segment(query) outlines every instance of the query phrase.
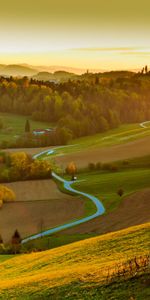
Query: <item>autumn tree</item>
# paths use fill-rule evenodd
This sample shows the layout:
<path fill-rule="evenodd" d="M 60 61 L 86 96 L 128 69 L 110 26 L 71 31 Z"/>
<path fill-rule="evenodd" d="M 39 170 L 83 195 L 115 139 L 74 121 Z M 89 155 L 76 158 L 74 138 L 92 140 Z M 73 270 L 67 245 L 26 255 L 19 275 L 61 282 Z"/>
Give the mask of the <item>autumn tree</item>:
<path fill-rule="evenodd" d="M 26 153 L 24 152 L 16 152 L 18 153 L 13 153 L 10 155 L 11 165 L 11 173 L 13 178 L 16 177 L 16 179 L 20 179 L 19 178 L 23 179 L 27 179 L 29 177 L 30 169 L 30 165 L 32 161 L 32 157 Z"/>
<path fill-rule="evenodd" d="M 52 170 L 50 162 L 45 160 L 35 160 L 31 163 L 30 168 L 30 178 L 37 179 L 50 178 L 51 176 L 51 172 Z"/>
<path fill-rule="evenodd" d="M 70 162 L 72 163 L 69 163 L 66 169 L 66 173 L 70 175 L 71 175 L 71 179 L 74 180 L 75 175 L 77 171 L 77 170 L 76 166 L 74 162 Z"/>
<path fill-rule="evenodd" d="M 4 201 L 4 203 L 7 202 L 11 202 L 15 200 L 16 196 L 12 189 L 9 188 L 5 186 L 1 185 L 0 186 L 0 206 L 2 207 Z"/>

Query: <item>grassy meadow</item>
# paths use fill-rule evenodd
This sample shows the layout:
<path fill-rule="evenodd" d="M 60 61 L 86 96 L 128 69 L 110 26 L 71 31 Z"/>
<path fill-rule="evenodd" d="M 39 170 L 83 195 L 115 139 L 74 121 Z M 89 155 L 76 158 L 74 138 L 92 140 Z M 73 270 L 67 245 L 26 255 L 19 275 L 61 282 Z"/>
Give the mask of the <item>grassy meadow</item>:
<path fill-rule="evenodd" d="M 91 171 L 87 168 L 83 169 L 77 171 L 77 181 L 73 183 L 73 187 L 81 191 L 86 192 L 95 196 L 99 198 L 103 203 L 106 209 L 105 214 L 115 209 L 121 203 L 122 199 L 135 192 L 150 187 L 150 180 L 149 182 L 150 174 L 150 156 L 143 156 L 145 157 L 134 158 L 132 159 L 105 164 L 101 164 L 101 170 L 94 169 L 96 170 Z M 122 198 L 117 193 L 120 188 L 124 191 Z M 115 170 L 105 170 L 102 168 L 107 168 L 107 166 L 113 169 Z M 70 180 L 70 175 L 65 175 L 66 180 Z M 61 184 L 59 184 L 59 188 L 63 191 L 63 188 Z"/>
<path fill-rule="evenodd" d="M 104 205 L 106 209 L 106 213 L 111 211 L 115 209 L 119 205 L 123 198 L 134 192 L 145 188 L 150 187 L 150 180 L 149 182 L 150 174 L 150 169 L 144 168 L 146 169 L 136 169 L 124 170 L 116 172 L 98 172 L 98 171 L 90 173 L 79 174 L 78 178 L 79 180 L 78 182 L 74 183 L 74 187 L 81 191 L 89 193 L 97 197 L 101 200 Z M 123 189 L 124 193 L 123 197 L 120 197 L 117 193 L 120 187 Z"/>
<path fill-rule="evenodd" d="M 0 142 L 5 141 L 15 141 L 17 137 L 18 137 L 24 133 L 25 129 L 25 124 L 27 119 L 29 119 L 30 121 L 31 130 L 39 128 L 41 128 L 42 129 L 53 126 L 49 123 L 36 121 L 31 120 L 31 118 L 31 117 L 16 115 L 15 114 L 3 113 L 0 112 L 0 121 L 1 119 L 4 125 L 4 128 L 0 130 Z"/>
<path fill-rule="evenodd" d="M 148 124 L 147 123 L 147 128 L 143 128 L 138 124 L 124 124 L 126 125 L 122 125 L 117 128 L 110 130 L 106 132 L 97 134 L 90 136 L 82 137 L 77 139 L 73 139 L 68 145 L 68 146 L 56 148 L 56 150 L 53 156 L 58 155 L 66 155 L 70 153 L 80 152 L 81 151 L 85 149 L 95 149 L 101 147 L 107 147 L 115 145 L 123 144 L 129 142 L 142 138 L 146 137 L 150 135 L 150 125 Z M 47 155 L 43 154 L 44 155 L 40 158 L 47 157 Z"/>
<path fill-rule="evenodd" d="M 122 280 L 117 274 L 117 266 L 128 265 L 129 260 L 133 260 L 148 255 L 150 246 L 149 237 L 150 223 L 133 227 L 124 230 L 77 242 L 59 248 L 37 253 L 26 254 L 15 256 L 11 258 L 6 257 L 6 261 L 0 261 L 1 273 L 1 280 L 0 291 L 1 299 L 62 299 L 67 299 L 71 300 L 76 299 L 99 299 L 104 300 L 108 299 L 113 300 L 124 300 L 129 299 L 134 296 L 137 300 L 148 300 L 150 290 L 146 283 L 148 269 L 139 273 L 127 274 L 126 280 Z M 106 282 L 108 274 L 109 269 L 109 276 L 115 279 Z M 133 269 L 135 267 L 133 262 Z"/>

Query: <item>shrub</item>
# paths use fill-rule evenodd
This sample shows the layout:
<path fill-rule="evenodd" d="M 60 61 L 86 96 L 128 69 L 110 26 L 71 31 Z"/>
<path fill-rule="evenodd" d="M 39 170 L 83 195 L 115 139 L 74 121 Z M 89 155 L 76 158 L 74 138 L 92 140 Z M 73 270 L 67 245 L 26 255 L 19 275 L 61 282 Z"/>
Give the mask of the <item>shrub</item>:
<path fill-rule="evenodd" d="M 0 244 L 3 244 L 3 240 L 1 234 L 0 237 Z"/>
<path fill-rule="evenodd" d="M 125 166 L 129 165 L 129 160 L 124 160 L 122 163 L 123 166 Z"/>
<path fill-rule="evenodd" d="M 0 186 L 0 199 L 4 202 L 10 202 L 15 200 L 15 193 L 10 189 L 5 186 L 1 185 Z"/>
<path fill-rule="evenodd" d="M 29 178 L 34 179 L 39 179 L 50 178 L 51 176 L 51 165 L 48 161 L 44 160 L 36 160 L 31 163 L 30 168 Z"/>
<path fill-rule="evenodd" d="M 114 172 L 117 172 L 118 170 L 118 166 L 116 165 L 111 164 L 113 165 L 110 166 L 110 170 Z"/>
<path fill-rule="evenodd" d="M 105 170 L 111 170 L 111 165 L 112 167 L 111 163 L 105 163 L 102 165 L 102 169 Z"/>
<path fill-rule="evenodd" d="M 21 237 L 19 232 L 17 231 L 19 230 L 15 230 L 14 234 L 13 234 L 11 242 L 12 246 L 12 249 L 15 254 L 19 253 L 20 252 L 21 244 Z"/>
<path fill-rule="evenodd" d="M 124 191 L 121 187 L 117 192 L 117 193 L 121 198 L 123 196 L 124 192 Z"/>
<path fill-rule="evenodd" d="M 88 165 L 88 169 L 91 171 L 95 170 L 96 167 L 94 163 L 89 163 Z"/>
<path fill-rule="evenodd" d="M 95 167 L 97 171 L 98 170 L 101 170 L 102 166 L 101 162 L 97 162 Z"/>

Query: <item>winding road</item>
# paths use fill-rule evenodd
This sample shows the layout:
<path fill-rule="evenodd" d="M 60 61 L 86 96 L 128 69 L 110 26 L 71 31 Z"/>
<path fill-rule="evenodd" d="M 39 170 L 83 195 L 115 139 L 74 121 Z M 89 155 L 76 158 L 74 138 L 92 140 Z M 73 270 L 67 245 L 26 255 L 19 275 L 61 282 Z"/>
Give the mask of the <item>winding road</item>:
<path fill-rule="evenodd" d="M 57 175 L 56 173 L 52 172 L 52 177 L 60 182 L 62 182 L 64 187 L 66 191 L 71 191 L 72 193 L 86 197 L 92 201 L 95 205 L 96 207 L 96 211 L 95 213 L 91 215 L 75 221 L 58 226 L 54 228 L 49 229 L 40 233 L 30 236 L 22 240 L 22 244 L 35 239 L 49 235 L 56 233 L 65 229 L 67 229 L 86 222 L 95 218 L 101 215 L 105 212 L 105 209 L 101 201 L 97 198 L 87 193 L 82 192 L 75 189 L 71 186 L 73 183 L 73 181 L 68 181 Z M 46 150 L 39 153 L 33 156 L 33 159 L 37 159 L 41 157 L 43 154 L 50 155 L 54 154 L 55 151 L 59 148 L 62 148 L 60 147 L 56 147 L 58 148 L 51 149 Z M 139 124 L 141 128 L 147 128 L 146 124 L 150 123 L 150 121 L 146 121 Z"/>
<path fill-rule="evenodd" d="M 49 235 L 56 233 L 65 229 L 67 229 L 77 225 L 79 225 L 95 218 L 101 215 L 105 212 L 105 209 L 103 205 L 99 199 L 94 196 L 91 195 L 77 190 L 72 187 L 71 185 L 72 185 L 74 181 L 68 181 L 57 175 L 56 173 L 52 172 L 52 177 L 57 180 L 63 183 L 64 187 L 66 191 L 71 191 L 72 193 L 86 197 L 92 201 L 95 205 L 96 207 L 96 211 L 95 213 L 91 215 L 78 220 L 67 223 L 54 228 L 50 229 L 47 230 L 28 237 L 22 240 L 22 244 L 35 239 Z M 50 155 L 54 153 L 55 151 L 55 149 L 51 150 L 47 150 L 33 156 L 34 159 L 37 159 L 44 154 Z"/>
<path fill-rule="evenodd" d="M 150 123 L 150 121 L 147 121 L 140 123 L 140 126 L 143 128 L 147 128 L 146 124 Z"/>

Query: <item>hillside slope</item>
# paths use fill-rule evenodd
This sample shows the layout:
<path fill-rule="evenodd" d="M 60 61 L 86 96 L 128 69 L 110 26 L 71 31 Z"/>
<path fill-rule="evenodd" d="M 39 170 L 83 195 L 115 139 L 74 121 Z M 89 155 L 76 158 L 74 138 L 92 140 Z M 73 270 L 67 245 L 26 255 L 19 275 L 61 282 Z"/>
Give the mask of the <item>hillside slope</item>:
<path fill-rule="evenodd" d="M 104 286 L 103 280 L 107 275 L 109 267 L 111 273 L 116 271 L 116 264 L 125 262 L 130 259 L 148 254 L 150 243 L 149 235 L 150 229 L 150 223 L 130 228 L 124 230 L 79 242 L 44 252 L 21 255 L 17 257 L 11 258 L 6 257 L 7 260 L 0 263 L 1 272 L 0 299 L 76 299 L 99 299 L 103 300 L 110 299 L 130 299 L 131 296 L 138 295 L 138 299 L 147 300 L 149 291 L 147 286 L 143 288 L 143 284 L 142 278 L 137 276 L 130 280 L 123 281 L 116 283 L 110 283 Z"/>
<path fill-rule="evenodd" d="M 138 225 L 143 223 L 150 222 L 150 188 L 148 188 L 136 192 L 124 198 L 119 205 L 115 210 L 110 212 L 95 219 L 75 227 L 66 230 L 59 233 L 59 235 L 63 235 L 93 233 L 103 234 L 114 231 L 126 228 L 132 226 Z"/>

